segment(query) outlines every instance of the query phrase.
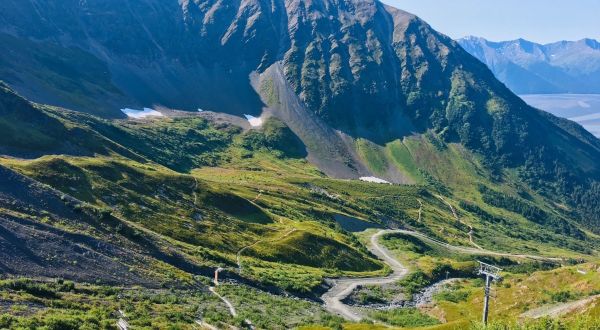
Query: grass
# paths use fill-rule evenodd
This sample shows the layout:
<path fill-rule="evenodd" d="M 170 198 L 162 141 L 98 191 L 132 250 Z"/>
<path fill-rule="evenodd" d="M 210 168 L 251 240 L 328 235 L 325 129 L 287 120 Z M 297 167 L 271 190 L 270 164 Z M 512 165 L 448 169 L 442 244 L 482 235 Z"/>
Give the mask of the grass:
<path fill-rule="evenodd" d="M 503 283 L 494 286 L 493 291 L 494 298 L 489 319 L 497 321 L 517 319 L 521 313 L 541 306 L 583 298 L 598 290 L 600 284 L 593 275 L 583 275 L 576 272 L 574 268 L 569 267 L 548 271 L 539 271 L 530 275 L 518 274 L 506 274 Z M 482 280 L 464 280 L 448 294 L 438 297 L 438 305 L 444 312 L 445 317 L 449 321 L 468 319 L 476 321 L 480 312 L 483 293 Z M 567 318 L 576 317 L 578 314 L 569 314 Z M 578 267 L 588 270 L 591 265 Z"/>
<path fill-rule="evenodd" d="M 595 330 L 600 326 L 597 319 L 586 316 L 578 316 L 570 320 L 559 320 L 544 318 L 540 320 L 532 321 L 521 323 L 506 321 L 493 322 L 489 325 L 487 327 L 480 324 L 472 324 L 470 330 L 549 330 L 567 329 L 590 330 Z"/>
<path fill-rule="evenodd" d="M 384 174 L 387 170 L 389 165 L 385 154 L 382 148 L 367 140 L 363 139 L 356 139 L 356 148 L 359 155 L 365 162 L 372 171 L 377 174 Z"/>
<path fill-rule="evenodd" d="M 251 254 L 267 261 L 275 261 L 291 263 L 313 267 L 335 269 L 350 271 L 374 271 L 382 268 L 381 264 L 372 260 L 366 260 L 361 256 L 359 252 L 348 246 L 331 239 L 318 236 L 306 231 L 299 230 L 292 232 L 286 237 L 269 244 L 259 244 L 252 248 Z"/>
<path fill-rule="evenodd" d="M 434 296 L 436 301 L 446 301 L 454 303 L 457 303 L 465 301 L 469 298 L 469 292 L 461 290 L 455 288 L 451 288 L 440 292 Z"/>
<path fill-rule="evenodd" d="M 438 320 L 414 308 L 404 308 L 402 309 L 395 309 L 383 311 L 372 312 L 370 315 L 373 319 L 383 322 L 387 324 L 406 328 L 411 327 L 419 327 L 436 325 L 440 323 Z"/>
<path fill-rule="evenodd" d="M 406 146 L 401 140 L 397 140 L 387 144 L 386 149 L 388 156 L 393 162 L 403 173 L 407 173 L 412 179 L 421 184 L 425 183 L 419 172 L 419 167 L 415 163 L 409 149 Z"/>
<path fill-rule="evenodd" d="M 142 163 L 119 157 L 87 157 L 49 156 L 34 160 L 3 159 L 1 163 L 89 203 L 108 210 L 118 216 L 171 239 L 187 253 L 195 256 L 196 246 L 213 251 L 220 251 L 221 255 L 205 254 L 195 260 L 212 265 L 219 263 L 223 266 L 232 265 L 240 249 L 262 239 L 262 243 L 247 251 L 244 258 L 254 259 L 252 270 L 246 274 L 256 280 L 303 292 L 314 290 L 325 275 L 382 271 L 382 265 L 367 256 L 363 248 L 347 234 L 333 226 L 333 221 L 327 213 L 331 209 L 331 203 L 316 201 L 308 205 L 304 203 L 311 198 L 309 191 L 295 183 L 280 180 L 279 176 L 252 171 L 232 171 L 227 178 L 237 181 L 248 176 L 247 185 L 239 184 L 233 189 L 228 189 L 229 182 L 210 176 L 212 181 L 203 180 L 203 173 L 196 172 L 198 184 L 190 175 L 181 174 L 156 164 Z M 289 283 L 284 267 L 278 266 L 276 271 L 266 271 L 260 267 L 271 262 L 293 264 L 295 282 Z M 296 198 L 283 198 L 280 194 L 285 189 Z M 279 237 L 293 229 L 298 229 L 287 237 Z M 323 268 L 327 271 L 316 271 L 312 268 Z M 168 267 L 165 272 L 173 273 Z M 187 277 L 180 273 L 179 278 Z"/>
<path fill-rule="evenodd" d="M 317 324 L 332 327 L 338 327 L 343 323 L 343 319 L 339 317 L 333 316 L 324 310 L 319 304 L 301 299 L 291 299 L 273 295 L 243 286 L 229 284 L 218 287 L 218 292 L 232 301 L 239 315 L 238 320 L 250 319 L 255 326 L 261 329 L 290 329 L 309 324 Z"/>

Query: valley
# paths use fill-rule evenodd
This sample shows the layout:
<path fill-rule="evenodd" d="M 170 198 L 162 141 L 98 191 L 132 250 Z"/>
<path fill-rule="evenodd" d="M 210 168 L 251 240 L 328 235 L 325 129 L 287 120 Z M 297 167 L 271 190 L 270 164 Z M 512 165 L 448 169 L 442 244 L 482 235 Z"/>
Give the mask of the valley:
<path fill-rule="evenodd" d="M 524 96 L 526 103 L 457 43 L 414 15 L 373 0 L 223 0 L 36 1 L 4 0 L 0 6 L 0 41 L 9 51 L 0 53 L 0 329 L 261 329 L 348 330 L 377 329 L 480 330 L 597 329 L 600 315 L 600 140 L 569 119 L 576 119 L 592 132 L 597 121 L 596 96 Z M 485 282 L 477 273 L 480 261 L 500 267 L 503 280 L 493 283 L 489 326 L 480 322 Z"/>
<path fill-rule="evenodd" d="M 147 305 L 141 315 L 134 311 L 143 300 L 125 305 L 128 324 L 133 328 L 142 324 L 158 324 L 175 313 L 182 315 L 176 324 L 189 326 L 198 321 L 219 328 L 224 324 L 243 324 L 246 319 L 259 328 L 284 328 L 317 323 L 345 325 L 382 319 L 391 327 L 390 315 L 361 307 L 348 307 L 344 301 L 348 295 L 362 292 L 360 288 L 394 286 L 432 266 L 414 266 L 411 260 L 397 257 L 399 252 L 386 243 L 390 235 L 407 235 L 453 257 L 433 262 L 472 281 L 474 265 L 464 261 L 456 262 L 469 256 L 533 260 L 537 263 L 582 259 L 594 263 L 594 254 L 580 254 L 563 243 L 582 244 L 562 236 L 561 240 L 535 241 L 502 232 L 503 224 L 488 213 L 456 201 L 457 197 L 486 191 L 457 189 L 449 196 L 440 182 L 423 180 L 421 185 L 383 184 L 328 178 L 306 161 L 289 156 L 289 144 L 274 144 L 274 150 L 259 144 L 265 133 L 284 138 L 281 131 L 269 132 L 272 122 L 258 130 L 240 131 L 213 119 L 179 115 L 121 121 L 100 121 L 90 118 L 85 121 L 94 134 L 109 134 L 131 148 L 126 152 L 109 144 L 112 156 L 52 155 L 39 158 L 1 157 L 0 164 L 17 172 L 54 187 L 58 196 L 71 195 L 94 214 L 104 215 L 90 222 L 88 229 L 56 212 L 27 216 L 32 210 L 19 205 L 24 202 L 8 203 L 12 190 L 3 190 L 3 214 L 22 219 L 33 216 L 34 221 L 66 231 L 104 239 L 96 232 L 106 225 L 112 236 L 134 245 L 141 239 L 156 246 L 154 255 L 145 255 L 146 248 L 132 248 L 140 254 L 140 261 L 120 259 L 143 287 L 164 286 L 178 288 L 177 297 L 190 294 L 187 304 L 198 307 L 178 311 L 178 304 Z M 164 138 L 162 130 L 168 122 L 170 127 L 187 127 L 180 131 L 202 141 L 211 141 L 210 135 L 222 136 L 205 149 L 216 166 L 198 167 L 185 174 L 141 158 L 147 155 L 170 166 L 187 166 L 197 160 L 188 153 L 174 153 L 169 158 L 160 155 L 173 149 L 150 149 L 152 145 L 161 145 L 160 138 L 178 139 L 178 131 L 170 130 Z M 82 125 L 81 115 L 64 110 L 41 107 L 38 114 L 52 114 L 61 120 Z M 37 320 L 49 320 L 53 311 L 80 321 L 81 309 L 45 309 L 43 300 Z M 82 272 L 76 286 L 94 279 L 110 290 L 129 290 L 113 278 L 86 277 Z M 283 319 L 267 318 L 258 311 L 275 302 L 288 308 Z M 411 154 L 423 153 L 429 141 L 407 141 L 403 143 Z M 439 274 L 418 285 L 402 284 L 394 290 L 417 292 L 434 281 Z M 451 145 L 438 164 L 456 162 L 457 151 Z M 221 285 L 210 288 L 214 269 L 221 267 Z M 430 322 L 435 321 L 409 308 L 405 314 Z M 158 136 L 148 148 L 137 134 Z M 482 227 L 476 215 L 480 213 L 495 225 Z M 103 319 L 115 323 L 117 315 L 108 310 Z M 59 299 L 80 299 L 70 293 L 58 293 Z M 36 259 L 33 254 L 17 254 L 25 262 Z M 139 288 L 149 296 L 168 292 Z M 252 302 L 257 292 L 266 292 L 260 303 Z M 141 320 L 145 312 L 154 315 L 154 321 Z M 219 144 L 229 140 L 221 134 L 234 134 L 229 145 Z M 520 227 L 524 235 L 542 234 Z M 17 313 L 10 324 L 23 324 Z M 48 258 L 46 275 L 55 262 Z M 85 264 L 78 262 L 69 266 L 85 269 Z M 458 329 L 464 325 L 460 318 L 454 318 Z M 449 176 L 443 181 L 450 183 L 460 178 Z M 254 293 L 244 298 L 238 295 L 248 290 Z M 529 255 L 532 251 L 543 251 L 543 256 Z M 311 317 L 301 311 L 300 306 L 313 313 Z M 592 234 L 587 232 L 589 244 L 594 244 Z M 16 290 L 11 294 L 18 296 L 27 292 Z M 225 150 L 226 159 L 220 159 L 220 150 Z M 193 147 L 175 143 L 169 145 L 186 148 Z M 541 237 L 551 237 L 557 234 L 546 232 Z M 514 310 L 501 317 L 516 316 Z M 73 259 L 78 251 L 64 256 Z M 477 164 L 459 162 L 463 167 Z M 478 173 L 461 170 L 462 175 Z M 23 302 L 36 298 L 22 296 Z M 473 287 L 474 296 L 482 293 Z M 397 227 L 410 229 L 376 229 Z M 130 134 L 118 133 L 125 128 Z"/>

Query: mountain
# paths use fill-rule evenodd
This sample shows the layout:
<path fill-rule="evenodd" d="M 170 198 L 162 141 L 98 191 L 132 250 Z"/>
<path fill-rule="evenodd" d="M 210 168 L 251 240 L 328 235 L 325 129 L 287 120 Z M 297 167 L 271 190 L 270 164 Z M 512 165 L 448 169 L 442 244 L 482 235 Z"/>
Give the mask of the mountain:
<path fill-rule="evenodd" d="M 191 110 L 199 108 L 238 115 L 242 114 L 276 116 L 285 122 L 306 144 L 310 159 L 328 174 L 348 178 L 376 175 L 395 182 L 412 182 L 392 165 L 374 169 L 363 149 L 357 147 L 355 141 L 371 141 L 380 146 L 400 138 L 432 129 L 448 141 L 456 141 L 514 166 L 525 163 L 525 157 L 546 142 L 524 132 L 537 130 L 552 131 L 547 122 L 502 86 L 484 66 L 464 52 L 458 44 L 437 32 L 417 17 L 374 1 L 283 1 L 245 0 L 235 4 L 221 1 L 194 2 L 134 1 L 120 7 L 116 2 L 67 1 L 59 4 L 4 1 L 0 19 L 10 51 L 4 59 L 4 79 L 21 94 L 34 100 L 59 105 L 75 105 L 70 100 L 80 100 L 82 105 L 76 109 L 108 116 L 122 116 L 118 109 L 127 105 L 156 105 Z M 44 77 L 26 77 L 32 73 L 49 75 Z M 557 141 L 569 138 L 557 132 Z M 36 63 L 25 60 L 34 54 Z"/>
<path fill-rule="evenodd" d="M 463 48 L 488 66 L 500 80 L 506 84 L 512 91 L 518 94 L 555 94 L 559 93 L 592 94 L 600 93 L 600 43 L 592 39 L 584 39 L 577 41 L 561 41 L 544 45 L 521 39 L 511 41 L 495 42 L 476 37 L 467 37 L 457 40 Z"/>
<path fill-rule="evenodd" d="M 149 0 L 63 1 L 57 2 L 4 0 L 0 5 L 0 35 L 7 50 L 0 55 L 0 132 L 0 250 L 1 287 L 9 291 L 8 317 L 0 317 L 0 327 L 42 327 L 67 318 L 74 324 L 109 324 L 128 317 L 134 327 L 188 327 L 205 321 L 223 328 L 255 322 L 258 328 L 293 328 L 311 324 L 340 329 L 343 323 L 322 295 L 337 277 L 386 277 L 391 268 L 378 258 L 376 229 L 407 229 L 381 234 L 381 243 L 416 269 L 412 275 L 378 293 L 357 290 L 357 302 L 388 302 L 389 297 L 409 296 L 449 275 L 467 278 L 456 304 L 481 302 L 480 284 L 472 279 L 478 260 L 501 264 L 510 275 L 502 290 L 523 286 L 531 272 L 537 293 L 514 289 L 502 317 L 511 321 L 534 306 L 588 296 L 600 286 L 592 280 L 600 242 L 600 141 L 575 123 L 532 108 L 509 90 L 484 64 L 416 16 L 372 0 L 235 0 L 177 1 Z M 446 316 L 434 320 L 415 309 L 406 312 L 431 324 L 448 321 L 465 328 L 475 319 L 438 306 Z M 573 292 L 557 292 L 556 283 L 547 278 L 571 280 Z M 34 311 L 25 315 L 14 312 L 19 301 L 31 302 Z M 390 324 L 394 318 L 384 312 L 366 316 Z M 221 269 L 222 285 L 210 288 L 215 269 Z M 153 108 L 126 116 L 120 108 Z M 580 282 L 575 278 L 582 268 L 591 274 Z M 223 300 L 242 311 L 238 314 L 223 306 Z M 64 279 L 77 281 L 75 288 L 64 285 Z M 31 277 L 20 282 L 11 276 Z"/>

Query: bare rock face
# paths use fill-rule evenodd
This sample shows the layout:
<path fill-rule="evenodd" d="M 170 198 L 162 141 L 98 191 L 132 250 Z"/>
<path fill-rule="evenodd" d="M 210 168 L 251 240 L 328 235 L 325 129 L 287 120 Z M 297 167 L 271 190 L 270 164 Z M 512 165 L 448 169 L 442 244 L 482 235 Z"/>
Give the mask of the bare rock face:
<path fill-rule="evenodd" d="M 363 127 L 381 124 L 377 118 L 387 117 L 405 103 L 402 81 L 421 80 L 428 68 L 423 64 L 413 67 L 433 47 L 448 48 L 440 44 L 437 33 L 433 41 L 413 34 L 426 24 L 410 14 L 388 7 L 374 0 L 361 1 L 255 0 L 160 1 L 156 0 L 31 2 L 10 0 L 3 2 L 0 17 L 1 36 L 12 53 L 1 55 L 0 67 L 7 72 L 4 79 L 25 96 L 36 101 L 60 105 L 107 116 L 119 116 L 118 108 L 127 105 L 161 105 L 192 110 L 199 108 L 239 114 L 243 112 L 258 113 L 262 107 L 258 97 L 249 87 L 249 74 L 254 71 L 262 72 L 275 63 L 283 62 L 286 79 L 307 107 L 329 122 L 350 130 L 368 132 Z M 29 74 L 33 69 L 41 73 L 36 75 Z M 384 124 L 376 130 L 387 130 Z"/>
<path fill-rule="evenodd" d="M 418 119 L 428 115 L 411 110 L 405 101 L 416 97 L 409 95 L 416 86 L 438 83 L 443 60 L 454 46 L 450 40 L 436 33 L 416 17 L 373 0 L 246 0 L 162 1 L 154 0 L 33 2 L 3 1 L 0 21 L 2 34 L 13 53 L 35 51 L 43 56 L 34 56 L 26 63 L 19 63 L 17 56 L 4 55 L 4 69 L 10 73 L 4 79 L 25 96 L 37 101 L 55 104 L 109 116 L 119 115 L 118 106 L 160 104 L 165 106 L 193 110 L 200 108 L 237 114 L 244 112 L 259 113 L 262 106 L 257 95 L 249 87 L 249 74 L 254 71 L 263 72 L 276 62 L 283 62 L 285 78 L 308 109 L 335 126 L 356 134 L 377 137 L 397 134 L 407 123 L 390 128 L 389 121 L 399 109 Z M 95 74 L 85 75 L 87 63 L 96 63 Z M 35 68 L 45 74 L 31 77 L 23 73 Z M 53 76 L 56 83 L 46 84 L 48 76 Z M 60 83 L 71 84 L 73 89 L 66 90 Z M 77 61 L 85 61 L 86 65 L 78 65 Z"/>

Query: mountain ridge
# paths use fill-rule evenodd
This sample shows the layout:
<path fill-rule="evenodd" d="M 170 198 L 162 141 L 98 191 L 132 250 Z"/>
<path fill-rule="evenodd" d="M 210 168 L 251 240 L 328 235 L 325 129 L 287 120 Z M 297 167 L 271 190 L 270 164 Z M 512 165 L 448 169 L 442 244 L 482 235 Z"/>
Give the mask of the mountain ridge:
<path fill-rule="evenodd" d="M 600 44 L 597 40 L 588 38 L 575 41 L 561 41 L 545 44 L 541 44 L 521 39 L 497 42 L 489 41 L 483 38 L 471 36 L 459 39 L 458 42 L 469 52 L 483 62 L 487 64 L 500 80 L 505 82 L 516 94 L 590 93 L 600 93 L 597 77 L 600 70 Z"/>

